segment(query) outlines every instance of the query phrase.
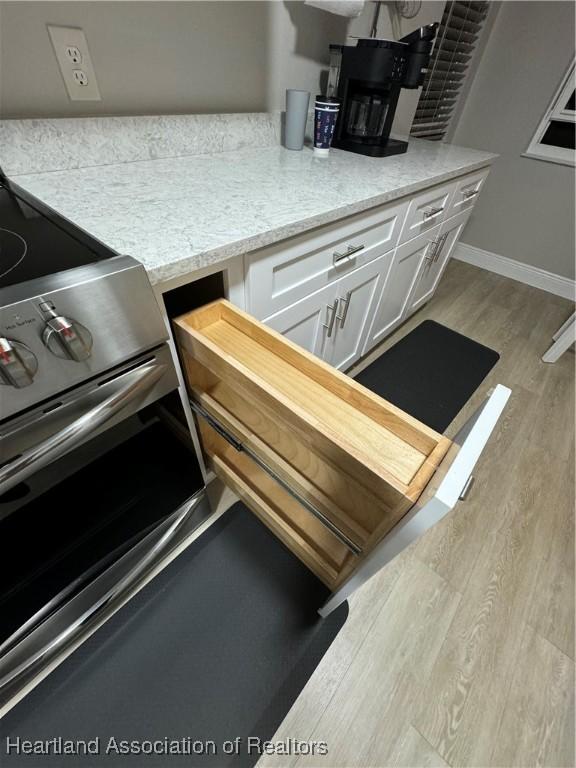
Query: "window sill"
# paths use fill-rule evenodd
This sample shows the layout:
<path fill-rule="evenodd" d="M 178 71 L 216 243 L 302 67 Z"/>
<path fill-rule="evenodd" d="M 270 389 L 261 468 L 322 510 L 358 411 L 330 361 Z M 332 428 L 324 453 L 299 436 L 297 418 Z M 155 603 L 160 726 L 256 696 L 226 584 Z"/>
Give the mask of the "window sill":
<path fill-rule="evenodd" d="M 573 155 L 571 158 L 566 158 L 550 155 L 544 152 L 531 151 L 527 151 L 521 154 L 522 157 L 563 165 L 571 167 L 575 167 L 576 163 L 576 159 Z"/>

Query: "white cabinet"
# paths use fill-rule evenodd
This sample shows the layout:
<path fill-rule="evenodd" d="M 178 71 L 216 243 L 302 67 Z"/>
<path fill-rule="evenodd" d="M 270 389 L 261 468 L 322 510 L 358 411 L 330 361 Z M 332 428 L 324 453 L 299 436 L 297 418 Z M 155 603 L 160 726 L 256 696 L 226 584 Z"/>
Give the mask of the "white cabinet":
<path fill-rule="evenodd" d="M 266 318 L 330 284 L 386 253 L 392 251 L 397 243 L 409 203 L 408 199 L 404 199 L 360 213 L 280 242 L 246 256 L 246 288 L 247 310 L 258 319 Z"/>
<path fill-rule="evenodd" d="M 402 200 L 380 206 L 286 240 L 246 256 L 246 305 L 250 313 L 294 342 L 338 368 L 346 370 L 378 344 L 411 314 L 428 302 L 433 295 L 488 174 L 486 167 L 424 190 Z"/>
<path fill-rule="evenodd" d="M 291 340 L 340 369 L 349 368 L 361 355 L 365 342 L 376 299 L 380 294 L 391 266 L 394 252 L 390 252 L 372 261 L 330 285 L 264 320 L 267 325 L 281 333 Z"/>
<path fill-rule="evenodd" d="M 470 210 L 466 210 L 461 213 L 445 221 L 434 236 L 434 243 L 422 261 L 418 275 L 408 301 L 406 314 L 410 314 L 417 310 L 431 298 L 446 267 L 460 234 L 470 215 Z"/>
<path fill-rule="evenodd" d="M 363 352 L 367 352 L 385 338 L 404 317 L 408 300 L 422 265 L 429 257 L 435 247 L 435 243 L 440 232 L 439 224 L 434 229 L 401 245 L 396 249 L 392 266 L 378 301 L 371 326 L 369 330 Z"/>

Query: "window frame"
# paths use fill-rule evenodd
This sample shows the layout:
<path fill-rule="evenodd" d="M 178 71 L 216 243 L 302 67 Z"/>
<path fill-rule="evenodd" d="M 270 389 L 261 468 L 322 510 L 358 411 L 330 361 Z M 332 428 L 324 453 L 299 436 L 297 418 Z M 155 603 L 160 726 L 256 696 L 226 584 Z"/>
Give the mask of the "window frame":
<path fill-rule="evenodd" d="M 552 121 L 576 123 L 576 111 L 566 110 L 564 106 L 575 89 L 575 61 L 573 60 L 563 78 L 541 120 L 526 150 L 521 156 L 576 167 L 576 150 L 540 143 L 543 137 Z"/>

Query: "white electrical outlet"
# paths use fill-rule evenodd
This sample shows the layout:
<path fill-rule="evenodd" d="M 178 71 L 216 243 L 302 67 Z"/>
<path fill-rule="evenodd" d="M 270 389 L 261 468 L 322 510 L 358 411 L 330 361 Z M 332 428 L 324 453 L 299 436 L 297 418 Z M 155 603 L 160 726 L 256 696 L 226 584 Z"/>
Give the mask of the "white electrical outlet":
<path fill-rule="evenodd" d="M 89 86 L 89 82 L 88 78 L 86 74 L 83 70 L 77 69 L 73 71 L 73 77 L 76 84 L 82 87 L 86 87 Z"/>
<path fill-rule="evenodd" d="M 73 64 L 78 65 L 82 63 L 82 55 L 80 50 L 77 46 L 71 45 L 66 47 L 66 54 L 68 58 Z"/>
<path fill-rule="evenodd" d="M 77 28 L 48 25 L 48 30 L 63 79 L 71 100 L 92 101 L 100 101 L 101 98 L 95 73 L 88 48 L 87 41 L 82 29 Z"/>

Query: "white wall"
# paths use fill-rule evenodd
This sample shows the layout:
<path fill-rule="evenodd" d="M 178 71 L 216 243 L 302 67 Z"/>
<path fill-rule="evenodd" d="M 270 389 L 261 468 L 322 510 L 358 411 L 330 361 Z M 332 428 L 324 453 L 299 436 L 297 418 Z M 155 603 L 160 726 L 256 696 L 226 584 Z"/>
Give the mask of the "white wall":
<path fill-rule="evenodd" d="M 544 0 L 533 2 L 508 2 L 502 3 L 453 134 L 453 143 L 500 153 L 462 238 L 464 243 L 570 278 L 574 278 L 574 168 L 522 157 L 529 142 L 574 54 L 575 7 L 572 2 L 551 2 Z"/>

